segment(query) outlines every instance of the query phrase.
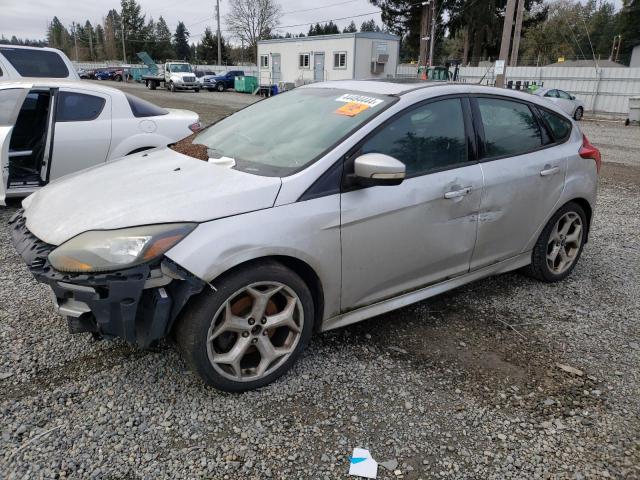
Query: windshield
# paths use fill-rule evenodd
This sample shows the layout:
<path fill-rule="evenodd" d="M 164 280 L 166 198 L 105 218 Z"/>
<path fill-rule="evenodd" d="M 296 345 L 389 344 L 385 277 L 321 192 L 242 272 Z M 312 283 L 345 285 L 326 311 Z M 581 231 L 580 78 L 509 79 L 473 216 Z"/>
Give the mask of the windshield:
<path fill-rule="evenodd" d="M 318 158 L 334 145 L 395 101 L 395 97 L 335 89 L 317 88 L 301 88 L 280 94 L 252 105 L 213 125 L 196 136 L 192 143 L 206 146 L 210 158 L 230 157 L 235 160 L 237 169 L 265 176 L 287 176 L 305 167 Z"/>
<path fill-rule="evenodd" d="M 170 64 L 169 67 L 170 72 L 191 72 L 191 65 L 189 64 Z"/>

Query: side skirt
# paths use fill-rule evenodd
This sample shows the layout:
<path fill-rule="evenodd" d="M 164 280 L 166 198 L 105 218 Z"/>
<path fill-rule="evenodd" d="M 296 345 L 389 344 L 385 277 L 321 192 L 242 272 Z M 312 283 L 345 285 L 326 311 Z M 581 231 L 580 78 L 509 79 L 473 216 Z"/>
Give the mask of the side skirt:
<path fill-rule="evenodd" d="M 324 321 L 321 330 L 326 331 L 343 327 L 418 302 L 480 279 L 494 275 L 518 269 L 531 263 L 531 252 L 526 252 L 517 256 L 445 281 L 366 306 L 335 316 Z"/>

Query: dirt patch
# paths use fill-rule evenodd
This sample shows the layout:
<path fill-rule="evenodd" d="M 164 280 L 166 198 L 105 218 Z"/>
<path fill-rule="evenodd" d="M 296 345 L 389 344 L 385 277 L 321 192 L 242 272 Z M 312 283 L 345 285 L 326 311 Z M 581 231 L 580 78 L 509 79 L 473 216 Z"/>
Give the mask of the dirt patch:
<path fill-rule="evenodd" d="M 601 178 L 606 182 L 609 182 L 613 184 L 629 184 L 635 186 L 640 185 L 640 168 L 638 168 L 616 163 L 606 162 L 602 164 L 602 168 L 600 174 Z"/>

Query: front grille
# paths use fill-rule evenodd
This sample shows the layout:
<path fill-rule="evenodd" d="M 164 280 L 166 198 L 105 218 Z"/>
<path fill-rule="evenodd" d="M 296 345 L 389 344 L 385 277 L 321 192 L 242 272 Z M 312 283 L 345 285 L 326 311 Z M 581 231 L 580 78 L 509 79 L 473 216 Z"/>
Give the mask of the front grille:
<path fill-rule="evenodd" d="M 183 77 L 183 81 L 186 82 L 195 82 L 196 78 L 194 77 Z"/>
<path fill-rule="evenodd" d="M 19 210 L 9 221 L 9 225 L 14 246 L 25 262 L 31 269 L 40 270 L 45 267 L 49 253 L 56 247 L 41 240 L 31 233 L 26 226 L 26 219 L 23 214 L 24 210 Z"/>

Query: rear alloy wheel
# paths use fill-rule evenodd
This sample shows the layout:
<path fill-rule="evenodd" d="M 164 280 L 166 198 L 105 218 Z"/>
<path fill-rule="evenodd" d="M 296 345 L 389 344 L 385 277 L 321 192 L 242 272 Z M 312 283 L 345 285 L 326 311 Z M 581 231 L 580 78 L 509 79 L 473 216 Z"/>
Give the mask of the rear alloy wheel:
<path fill-rule="evenodd" d="M 583 109 L 582 107 L 578 107 L 575 112 L 574 114 L 574 118 L 576 121 L 580 121 L 583 116 Z"/>
<path fill-rule="evenodd" d="M 264 386 L 284 374 L 293 364 L 310 339 L 313 328 L 313 301 L 307 285 L 296 273 L 275 262 L 270 262 L 233 272 L 215 283 L 217 290 L 203 293 L 181 319 L 176 328 L 176 339 L 187 361 L 206 383 L 224 391 L 239 392 Z"/>
<path fill-rule="evenodd" d="M 585 212 L 580 205 L 570 202 L 559 210 L 550 220 L 538 239 L 532 255 L 532 263 L 528 268 L 531 275 L 539 280 L 550 283 L 562 280 L 572 272 L 582 252 L 587 234 L 587 224 Z"/>

